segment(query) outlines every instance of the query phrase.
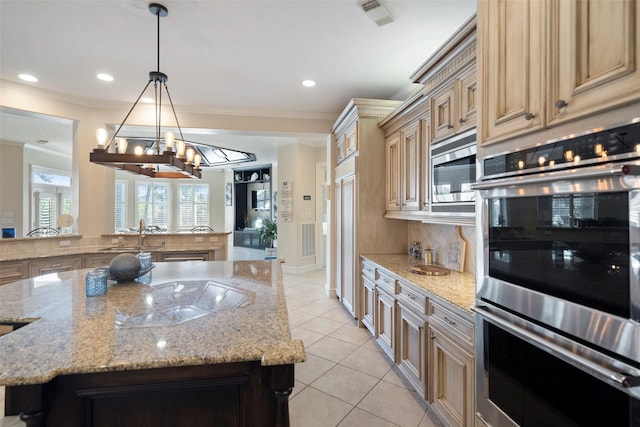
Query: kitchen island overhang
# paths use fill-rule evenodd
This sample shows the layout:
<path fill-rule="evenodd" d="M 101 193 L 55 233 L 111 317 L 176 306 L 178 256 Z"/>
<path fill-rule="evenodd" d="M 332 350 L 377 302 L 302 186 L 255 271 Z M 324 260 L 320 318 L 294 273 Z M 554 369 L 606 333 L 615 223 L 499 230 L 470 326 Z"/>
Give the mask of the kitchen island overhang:
<path fill-rule="evenodd" d="M 150 285 L 135 283 L 120 284 L 110 283 L 107 295 L 87 299 L 84 292 L 83 270 L 38 277 L 0 287 L 0 322 L 28 325 L 0 338 L 0 385 L 8 386 L 6 404 L 8 411 L 21 411 L 29 425 L 105 425 L 115 421 L 120 425 L 138 425 L 142 422 L 164 423 L 173 417 L 190 425 L 206 424 L 208 419 L 225 419 L 225 425 L 288 425 L 288 396 L 293 386 L 294 364 L 306 360 L 302 341 L 291 339 L 279 261 L 225 261 L 210 262 L 158 263 L 152 273 L 153 280 Z M 140 419 L 141 414 L 147 414 L 151 418 Z M 168 303 L 173 299 L 177 302 L 173 307 Z"/>

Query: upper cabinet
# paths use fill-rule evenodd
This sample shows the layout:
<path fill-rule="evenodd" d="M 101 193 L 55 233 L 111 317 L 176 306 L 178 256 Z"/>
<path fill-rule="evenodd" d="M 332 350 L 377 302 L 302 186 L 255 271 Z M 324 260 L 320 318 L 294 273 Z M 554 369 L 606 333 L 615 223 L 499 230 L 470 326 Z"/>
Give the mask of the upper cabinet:
<path fill-rule="evenodd" d="M 441 202 L 436 208 L 432 196 L 435 187 L 432 177 L 432 156 L 442 152 L 447 141 L 471 137 L 474 143 L 477 109 L 476 48 L 476 17 L 473 16 L 433 55 L 411 76 L 412 82 L 423 84 L 423 89 L 416 93 L 379 123 L 384 132 L 386 152 L 386 218 L 418 220 L 426 222 L 470 225 L 474 223 L 473 202 L 464 202 L 467 206 L 462 207 L 454 201 L 446 206 Z"/>
<path fill-rule="evenodd" d="M 480 0 L 478 14 L 478 57 L 478 79 L 480 83 L 480 106 L 478 143 L 487 144 L 504 140 L 624 105 L 640 99 L 640 32 L 638 26 L 640 11 L 640 0 L 622 0 L 611 2 L 596 0 L 559 0 L 543 2 L 538 0 Z"/>
<path fill-rule="evenodd" d="M 476 62 L 476 17 L 474 16 L 410 77 L 413 82 L 424 84 L 425 94 L 430 100 L 431 133 L 429 137 L 433 144 L 476 126 L 477 97 Z"/>
<path fill-rule="evenodd" d="M 548 124 L 553 125 L 607 109 L 635 101 L 640 100 L 640 13 L 640 0 L 603 1 L 599 0 L 565 0 L 552 2 L 548 15 L 549 29 L 553 43 L 549 43 L 550 61 L 550 92 L 547 100 Z"/>
<path fill-rule="evenodd" d="M 428 172 L 423 166 L 428 163 L 428 157 L 424 157 L 428 150 L 428 137 L 429 103 L 423 92 L 419 92 L 404 103 L 380 123 L 385 135 L 386 183 L 385 187 L 387 216 L 396 217 L 400 215 L 413 215 L 428 207 Z"/>

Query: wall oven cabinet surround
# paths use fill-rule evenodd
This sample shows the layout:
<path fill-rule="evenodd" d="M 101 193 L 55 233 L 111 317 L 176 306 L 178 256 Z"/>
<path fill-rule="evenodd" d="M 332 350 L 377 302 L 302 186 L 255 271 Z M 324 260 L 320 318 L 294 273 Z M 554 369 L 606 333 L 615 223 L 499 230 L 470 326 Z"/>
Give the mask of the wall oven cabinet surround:
<path fill-rule="evenodd" d="M 478 35 L 479 51 L 485 53 L 478 61 L 478 77 L 480 89 L 479 144 L 484 145 L 508 139 L 640 101 L 640 0 L 623 0 L 612 2 L 594 0 L 538 1 L 481 0 L 479 4 Z"/>
<path fill-rule="evenodd" d="M 478 236 L 484 245 L 476 264 L 477 271 L 477 386 L 479 415 L 490 425 L 609 425 L 636 426 L 640 421 L 640 278 L 638 271 L 640 240 L 640 158 L 634 148 L 640 142 L 637 122 L 622 132 L 611 130 L 580 137 L 591 140 L 592 151 L 600 134 L 609 134 L 620 149 L 607 156 L 587 159 L 584 167 L 577 167 L 583 160 L 566 162 L 551 172 L 540 166 L 513 173 L 511 166 L 518 165 L 506 157 L 485 159 L 485 176 L 501 175 L 495 165 L 503 163 L 502 178 L 488 179 L 476 185 L 480 199 L 481 213 L 478 224 Z M 535 149 L 567 152 L 567 144 L 576 143 L 571 139 L 559 139 L 557 143 Z M 594 406 L 610 409 L 586 416 L 583 408 Z M 515 404 L 514 400 L 531 402 L 531 406 Z M 588 142 L 581 139 L 580 149 L 588 149 Z"/>
<path fill-rule="evenodd" d="M 384 218 L 385 206 L 385 192 L 379 190 L 385 187 L 385 147 L 383 131 L 378 126 L 381 119 L 396 109 L 401 102 L 380 100 L 352 99 L 333 126 L 332 163 L 336 165 L 332 171 L 333 191 L 333 225 L 336 241 L 331 246 L 335 248 L 332 254 L 331 281 L 330 286 L 352 316 L 358 320 L 362 320 L 364 286 L 362 282 L 359 265 L 360 255 L 367 252 L 388 253 L 397 253 L 406 249 L 407 226 L 403 223 Z M 354 129 L 357 142 L 357 150 L 342 160 L 338 160 L 339 152 L 335 143 L 343 138 Z"/>

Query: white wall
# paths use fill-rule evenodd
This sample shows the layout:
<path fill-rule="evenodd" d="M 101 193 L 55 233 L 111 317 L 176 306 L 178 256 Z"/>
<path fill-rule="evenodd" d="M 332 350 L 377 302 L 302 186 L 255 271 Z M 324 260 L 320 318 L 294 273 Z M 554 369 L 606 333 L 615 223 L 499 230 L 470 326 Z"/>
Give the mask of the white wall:
<path fill-rule="evenodd" d="M 23 202 L 24 196 L 29 194 L 29 189 L 24 187 L 24 178 L 23 171 L 24 145 L 17 143 L 3 142 L 0 146 L 0 169 L 4 177 L 0 182 L 0 225 L 4 228 L 16 228 L 16 237 L 22 237 L 28 230 L 28 204 L 26 208 Z"/>

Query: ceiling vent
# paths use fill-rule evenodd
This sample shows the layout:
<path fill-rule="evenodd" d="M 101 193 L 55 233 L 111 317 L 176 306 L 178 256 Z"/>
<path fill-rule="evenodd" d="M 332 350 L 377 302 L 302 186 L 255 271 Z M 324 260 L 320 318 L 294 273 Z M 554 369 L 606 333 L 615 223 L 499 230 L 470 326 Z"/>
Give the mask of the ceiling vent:
<path fill-rule="evenodd" d="M 377 0 L 372 0 L 364 3 L 360 5 L 361 8 L 372 21 L 379 26 L 385 25 L 394 21 L 393 17 L 390 14 L 386 8 Z"/>

